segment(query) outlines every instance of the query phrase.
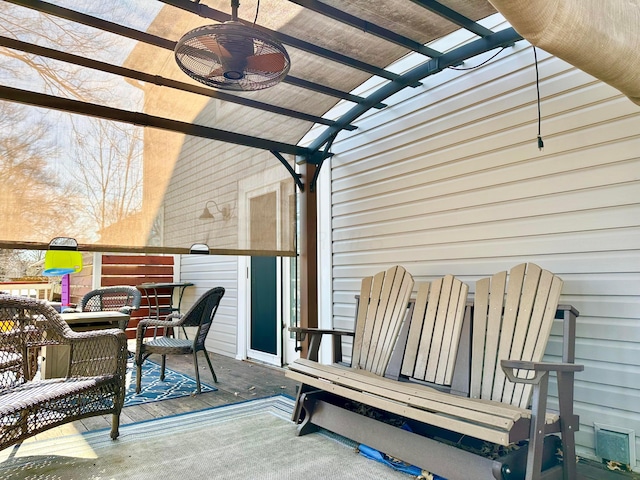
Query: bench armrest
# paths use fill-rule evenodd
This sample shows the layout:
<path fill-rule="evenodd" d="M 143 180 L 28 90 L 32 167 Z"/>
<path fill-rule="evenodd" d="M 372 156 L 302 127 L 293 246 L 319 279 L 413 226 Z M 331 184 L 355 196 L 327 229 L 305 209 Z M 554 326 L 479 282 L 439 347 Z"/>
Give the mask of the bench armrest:
<path fill-rule="evenodd" d="M 306 334 L 315 335 L 325 335 L 354 336 L 354 332 L 350 331 L 330 329 L 309 328 L 301 327 L 289 327 L 288 330 L 292 333 L 300 334 L 301 335 L 299 339 L 302 340 L 304 339 Z"/>
<path fill-rule="evenodd" d="M 576 372 L 584 370 L 584 365 L 570 363 L 554 362 L 538 362 L 515 360 L 501 360 L 501 367 L 508 379 L 512 382 L 516 383 L 535 384 L 539 383 L 541 377 L 551 371 L 558 372 Z M 525 370 L 535 372 L 535 376 L 531 378 L 518 377 L 513 370 Z"/>
<path fill-rule="evenodd" d="M 341 336 L 350 336 L 352 337 L 356 334 L 352 331 L 299 327 L 289 327 L 289 331 L 296 334 L 296 340 L 301 341 L 305 339 L 307 334 L 310 337 L 307 358 L 316 361 L 318 360 L 318 352 L 323 335 L 331 335 L 333 340 L 333 363 L 342 362 Z"/>

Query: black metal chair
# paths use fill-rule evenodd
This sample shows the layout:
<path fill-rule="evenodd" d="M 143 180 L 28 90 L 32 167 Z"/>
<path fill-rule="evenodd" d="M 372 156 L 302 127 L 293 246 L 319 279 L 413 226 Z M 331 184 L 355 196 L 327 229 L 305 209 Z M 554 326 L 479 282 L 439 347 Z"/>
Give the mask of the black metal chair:
<path fill-rule="evenodd" d="M 141 302 L 141 293 L 136 287 L 130 286 L 115 286 L 111 287 L 104 287 L 93 290 L 84 295 L 78 306 L 78 311 L 85 312 L 110 311 L 117 311 L 131 315 L 131 312 L 140 308 Z M 126 330 L 128 324 L 128 320 L 122 320 L 119 325 L 120 330 Z"/>
<path fill-rule="evenodd" d="M 136 388 L 136 393 L 140 392 L 141 387 L 142 363 L 152 354 L 162 355 L 160 380 L 164 380 L 165 376 L 166 355 L 192 354 L 194 363 L 197 386 L 197 393 L 201 392 L 197 355 L 197 351 L 203 351 L 214 380 L 217 384 L 217 378 L 205 347 L 205 340 L 210 329 L 214 317 L 225 291 L 221 286 L 209 290 L 199 298 L 195 304 L 184 315 L 173 313 L 169 315 L 163 320 L 159 320 L 150 318 L 141 320 L 137 327 L 135 361 L 137 369 Z M 179 327 L 197 327 L 196 335 L 192 340 L 175 338 L 170 336 L 173 329 Z M 163 327 L 164 331 L 163 336 L 154 337 L 145 342 L 146 329 Z"/>

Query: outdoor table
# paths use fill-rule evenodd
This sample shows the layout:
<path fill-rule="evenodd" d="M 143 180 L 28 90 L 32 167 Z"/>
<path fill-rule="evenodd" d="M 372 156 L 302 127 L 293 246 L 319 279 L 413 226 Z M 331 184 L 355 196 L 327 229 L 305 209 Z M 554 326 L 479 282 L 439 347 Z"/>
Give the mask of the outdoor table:
<path fill-rule="evenodd" d="M 149 309 L 149 316 L 155 316 L 158 320 L 171 313 L 180 313 L 180 308 L 183 295 L 186 288 L 195 284 L 188 282 L 176 282 L 172 283 L 144 283 L 137 286 L 143 293 L 147 297 Z M 161 299 L 167 297 L 168 303 L 161 302 Z"/>
<path fill-rule="evenodd" d="M 181 303 L 185 289 L 195 284 L 189 282 L 170 282 L 168 283 L 144 283 L 137 286 L 142 292 L 146 296 L 149 310 L 149 316 L 154 317 L 158 320 L 172 313 L 180 313 Z M 183 331 L 186 338 L 186 332 L 183 326 Z"/>
<path fill-rule="evenodd" d="M 120 320 L 129 320 L 129 315 L 118 311 L 98 311 L 94 312 L 77 312 L 61 313 L 60 315 L 73 331 L 77 332 L 102 329 L 118 328 Z M 42 348 L 42 352 L 41 379 L 66 377 L 68 371 L 70 350 L 68 345 L 51 345 Z"/>

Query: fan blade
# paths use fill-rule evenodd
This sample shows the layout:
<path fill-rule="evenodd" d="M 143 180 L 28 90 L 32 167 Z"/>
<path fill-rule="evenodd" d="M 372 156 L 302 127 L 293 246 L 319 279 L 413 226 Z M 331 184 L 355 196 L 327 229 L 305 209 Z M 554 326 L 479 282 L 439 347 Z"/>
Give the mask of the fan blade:
<path fill-rule="evenodd" d="M 268 54 L 247 56 L 247 69 L 257 71 L 275 73 L 282 71 L 286 65 L 285 57 L 280 53 L 270 53 Z"/>
<path fill-rule="evenodd" d="M 209 78 L 223 76 L 224 72 L 224 69 L 220 67 L 210 71 L 210 73 L 205 77 Z"/>
<path fill-rule="evenodd" d="M 215 40 L 215 38 L 205 35 L 200 37 L 199 36 L 199 40 L 206 48 L 220 57 L 224 57 L 227 58 L 231 57 L 230 52 L 223 46 Z"/>

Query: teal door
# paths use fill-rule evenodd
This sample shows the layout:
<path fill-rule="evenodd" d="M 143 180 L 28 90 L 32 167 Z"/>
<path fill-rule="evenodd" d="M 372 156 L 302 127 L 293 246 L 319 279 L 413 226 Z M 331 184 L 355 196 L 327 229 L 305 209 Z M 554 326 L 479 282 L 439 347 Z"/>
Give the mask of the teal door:
<path fill-rule="evenodd" d="M 277 280 L 276 257 L 257 257 L 251 257 L 251 288 L 250 349 L 274 355 L 278 355 L 277 303 Z"/>

